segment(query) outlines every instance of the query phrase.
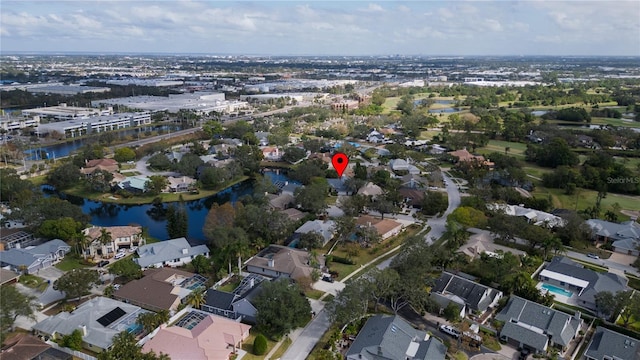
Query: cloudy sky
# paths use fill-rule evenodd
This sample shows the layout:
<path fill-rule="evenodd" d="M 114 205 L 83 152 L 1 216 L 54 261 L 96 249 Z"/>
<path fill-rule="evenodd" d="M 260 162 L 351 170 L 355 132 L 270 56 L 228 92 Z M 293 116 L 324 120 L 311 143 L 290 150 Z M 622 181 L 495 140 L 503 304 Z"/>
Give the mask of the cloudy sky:
<path fill-rule="evenodd" d="M 0 49 L 2 53 L 19 51 L 74 52 L 133 52 L 287 55 L 582 55 L 640 55 L 640 0 L 605 1 L 524 1 L 514 0 L 492 1 L 268 1 L 261 0 L 228 2 L 220 1 L 93 1 L 30 1 L 0 0 Z"/>

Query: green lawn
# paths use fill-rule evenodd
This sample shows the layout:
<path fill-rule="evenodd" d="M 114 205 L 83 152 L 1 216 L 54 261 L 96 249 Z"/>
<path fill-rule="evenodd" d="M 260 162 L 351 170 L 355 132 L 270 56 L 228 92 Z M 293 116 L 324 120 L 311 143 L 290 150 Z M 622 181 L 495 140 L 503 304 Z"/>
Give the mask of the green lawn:
<path fill-rule="evenodd" d="M 20 276 L 19 281 L 22 284 L 30 288 L 35 289 L 42 292 L 48 287 L 48 282 L 44 279 L 38 276 L 30 274 L 25 274 Z"/>
<path fill-rule="evenodd" d="M 386 98 L 385 102 L 383 105 L 384 111 L 383 109 L 383 114 L 388 114 L 392 111 L 395 111 L 397 107 L 398 102 L 400 101 L 400 97 L 389 97 L 391 98 Z"/>
<path fill-rule="evenodd" d="M 615 157 L 616 160 L 624 165 L 624 166 L 633 171 L 637 171 L 640 167 L 640 158 L 633 158 Z"/>
<path fill-rule="evenodd" d="M 553 202 L 553 206 L 558 208 L 575 209 L 581 210 L 587 207 L 594 205 L 597 197 L 597 192 L 593 190 L 583 189 L 578 189 L 574 195 L 566 195 L 564 190 L 560 189 L 550 189 L 539 186 L 532 194 L 538 197 L 545 198 L 551 195 Z M 613 204 L 617 202 L 623 209 L 640 211 L 640 202 L 637 197 L 626 195 L 608 193 L 601 203 L 601 208 L 605 210 L 610 209 Z"/>
<path fill-rule="evenodd" d="M 71 254 L 66 256 L 65 257 L 65 258 L 60 262 L 55 265 L 57 268 L 63 271 L 69 271 L 74 269 L 78 269 L 90 267 L 87 265 L 82 263 L 83 259 L 76 255 Z"/>
<path fill-rule="evenodd" d="M 273 359 L 280 359 L 292 343 L 291 339 L 287 336 L 285 339 L 271 357 Z"/>
<path fill-rule="evenodd" d="M 233 277 L 232 276 L 231 280 L 226 283 L 218 288 L 219 291 L 231 292 L 240 284 L 241 280 L 237 275 Z"/>
<path fill-rule="evenodd" d="M 479 154 L 488 154 L 494 152 L 505 154 L 505 150 L 506 146 L 510 148 L 506 154 L 518 158 L 524 159 L 524 153 L 526 149 L 526 144 L 522 143 L 505 141 L 497 140 L 490 140 L 486 147 L 476 149 Z"/>
<path fill-rule="evenodd" d="M 528 174 L 534 176 L 538 178 L 542 178 L 543 175 L 548 173 L 552 173 L 553 169 L 542 167 L 531 163 L 527 163 L 521 168 Z"/>
<path fill-rule="evenodd" d="M 305 295 L 310 298 L 318 300 L 321 297 L 325 294 L 323 291 L 315 289 L 310 289 L 305 292 Z"/>
<path fill-rule="evenodd" d="M 253 343 L 258 332 L 251 329 L 249 337 L 244 341 L 242 345 L 242 349 L 248 353 L 241 359 L 246 360 L 260 360 L 265 359 L 266 354 L 268 354 L 271 349 L 275 346 L 277 342 L 270 340 L 267 335 L 267 349 L 264 355 L 256 355 L 252 353 L 253 349 Z"/>
<path fill-rule="evenodd" d="M 591 124 L 598 125 L 602 124 L 614 126 L 619 127 L 623 127 L 640 128 L 640 122 L 635 121 L 631 120 L 627 120 L 612 118 L 607 118 L 593 117 L 591 123 Z"/>
<path fill-rule="evenodd" d="M 637 332 L 640 332 L 640 319 L 636 319 L 636 318 L 632 316 L 629 322 L 629 325 L 625 327 L 627 328 Z M 616 323 L 616 324 L 624 327 L 623 322 L 621 316 Z"/>

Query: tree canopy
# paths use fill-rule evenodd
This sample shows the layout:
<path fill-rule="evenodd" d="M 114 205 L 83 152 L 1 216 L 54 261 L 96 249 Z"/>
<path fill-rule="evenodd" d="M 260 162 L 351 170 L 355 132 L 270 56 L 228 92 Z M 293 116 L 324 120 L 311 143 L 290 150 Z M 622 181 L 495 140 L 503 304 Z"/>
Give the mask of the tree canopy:
<path fill-rule="evenodd" d="M 99 282 L 99 276 L 97 271 L 85 269 L 74 269 L 64 274 L 54 282 L 53 287 L 56 290 L 63 291 L 68 299 L 78 298 L 89 294 L 92 287 Z"/>
<path fill-rule="evenodd" d="M 280 279 L 269 282 L 262 283 L 262 291 L 255 299 L 254 304 L 258 311 L 256 320 L 258 329 L 265 334 L 267 334 L 274 339 L 278 339 L 285 335 L 295 328 L 303 326 L 310 320 L 311 314 L 311 307 L 308 301 L 296 284 L 290 283 L 288 279 Z"/>

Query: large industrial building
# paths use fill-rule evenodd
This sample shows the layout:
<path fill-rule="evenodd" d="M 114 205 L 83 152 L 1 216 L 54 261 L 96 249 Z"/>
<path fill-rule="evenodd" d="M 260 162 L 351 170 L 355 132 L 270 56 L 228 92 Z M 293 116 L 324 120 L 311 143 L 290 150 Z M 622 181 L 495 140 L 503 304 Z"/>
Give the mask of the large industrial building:
<path fill-rule="evenodd" d="M 30 109 L 22 110 L 22 114 L 27 117 L 32 116 L 39 116 L 42 120 L 46 119 L 49 120 L 62 121 L 78 119 L 86 119 L 91 117 L 109 115 L 113 115 L 113 108 L 109 107 L 104 109 L 68 106 L 65 102 L 57 106 L 53 106 Z"/>
<path fill-rule="evenodd" d="M 33 93 L 55 94 L 66 95 L 71 95 L 91 93 L 103 93 L 111 91 L 111 89 L 107 87 L 97 87 L 74 85 L 51 85 L 47 86 L 34 87 L 27 89 L 28 92 Z"/>
<path fill-rule="evenodd" d="M 35 127 L 39 125 L 40 121 L 40 116 L 34 116 L 30 117 L 24 116 L 2 115 L 0 117 L 0 129 L 7 131 L 12 131 L 30 127 Z"/>
<path fill-rule="evenodd" d="M 248 108 L 248 103 L 243 101 L 231 101 L 225 100 L 225 93 L 201 92 L 178 94 L 172 94 L 167 97 L 159 96 L 138 96 L 91 101 L 93 106 L 107 105 L 114 106 L 124 106 L 131 109 L 155 112 L 160 111 L 167 111 L 171 113 L 176 113 L 182 110 L 190 110 L 202 114 L 213 112 L 226 113 L 231 113 Z"/>
<path fill-rule="evenodd" d="M 110 115 L 106 115 L 55 122 L 40 124 L 37 128 L 38 135 L 43 135 L 54 132 L 65 135 L 65 137 L 76 137 L 92 133 L 97 133 L 131 127 L 135 127 L 151 123 L 151 116 L 150 112 L 139 112 L 135 113 L 122 113 Z"/>

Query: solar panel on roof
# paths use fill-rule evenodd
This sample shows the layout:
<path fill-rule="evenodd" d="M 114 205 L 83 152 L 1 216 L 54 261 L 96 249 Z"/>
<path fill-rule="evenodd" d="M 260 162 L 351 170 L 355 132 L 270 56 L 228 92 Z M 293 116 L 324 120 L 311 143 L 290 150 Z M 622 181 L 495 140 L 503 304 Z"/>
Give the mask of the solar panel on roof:
<path fill-rule="evenodd" d="M 101 317 L 97 320 L 100 324 L 106 327 L 126 314 L 126 312 L 119 307 L 116 307 L 116 308 Z"/>

